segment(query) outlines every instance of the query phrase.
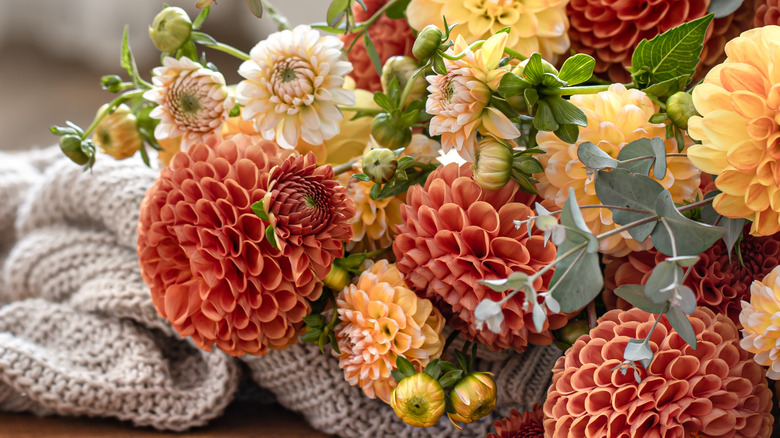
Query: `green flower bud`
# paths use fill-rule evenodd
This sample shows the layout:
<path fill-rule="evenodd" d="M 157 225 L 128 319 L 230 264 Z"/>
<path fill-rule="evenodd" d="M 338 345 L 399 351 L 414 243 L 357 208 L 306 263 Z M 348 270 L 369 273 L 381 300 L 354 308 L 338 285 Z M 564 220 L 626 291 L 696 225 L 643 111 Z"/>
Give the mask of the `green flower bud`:
<path fill-rule="evenodd" d="M 117 75 L 106 75 L 101 78 L 101 85 L 103 89 L 112 93 L 117 93 L 122 91 L 122 82 L 121 78 Z"/>
<path fill-rule="evenodd" d="M 693 104 L 691 95 L 685 91 L 680 91 L 669 97 L 666 103 L 667 114 L 675 126 L 682 129 L 687 129 L 688 125 L 688 121 L 690 117 L 697 115 L 696 111 Z"/>
<path fill-rule="evenodd" d="M 474 179 L 481 187 L 491 190 L 497 190 L 505 186 L 508 182 L 512 174 L 513 156 L 513 150 L 509 144 L 490 136 L 487 136 L 477 144 L 475 151 L 475 162 L 473 166 Z"/>
<path fill-rule="evenodd" d="M 418 35 L 413 46 L 412 53 L 419 61 L 426 61 L 433 56 L 441 44 L 442 32 L 439 28 L 431 24 L 422 29 Z"/>
<path fill-rule="evenodd" d="M 472 372 L 457 383 L 452 389 L 448 395 L 452 412 L 447 413 L 450 420 L 455 427 L 459 430 L 462 428 L 456 422 L 471 423 L 491 413 L 495 407 L 497 399 L 497 387 L 491 373 L 485 372 Z"/>
<path fill-rule="evenodd" d="M 64 154 L 74 162 L 80 165 L 86 164 L 89 160 L 89 156 L 81 149 L 82 140 L 79 136 L 73 135 L 65 135 L 60 138 L 59 145 Z"/>
<path fill-rule="evenodd" d="M 524 71 L 530 59 L 528 58 L 520 63 L 511 70 L 511 72 L 521 77 L 524 77 Z M 551 73 L 558 76 L 558 70 L 550 63 L 543 59 L 541 60 L 544 73 Z"/>
<path fill-rule="evenodd" d="M 393 56 L 388 59 L 383 66 L 381 79 L 381 85 L 384 92 L 388 93 L 389 85 L 393 78 L 397 79 L 401 90 L 404 90 L 408 82 L 418 67 L 417 63 L 414 59 L 404 56 Z M 425 94 L 428 84 L 422 72 L 414 78 L 412 87 L 405 103 L 408 103 L 413 100 L 422 98 Z"/>
<path fill-rule="evenodd" d="M 575 320 L 570 320 L 563 328 L 554 331 L 555 343 L 562 351 L 565 351 L 574 344 L 579 337 L 590 332 L 590 328 L 588 322 L 582 319 L 577 319 Z"/>
<path fill-rule="evenodd" d="M 336 263 L 333 263 L 329 272 L 323 280 L 324 285 L 332 290 L 337 291 L 341 291 L 344 287 L 348 285 L 350 281 L 350 276 L 348 271 Z"/>
<path fill-rule="evenodd" d="M 429 427 L 435 425 L 445 412 L 445 394 L 443 389 L 436 379 L 425 373 L 418 373 L 400 381 L 391 394 L 390 404 L 397 416 L 409 425 L 417 427 Z"/>
<path fill-rule="evenodd" d="M 154 19 L 152 24 L 149 28 L 149 34 L 153 42 L 157 49 L 163 52 L 173 52 L 182 46 L 189 40 L 192 27 L 192 23 L 187 13 L 182 8 L 176 7 L 167 7 L 162 10 Z"/>
<path fill-rule="evenodd" d="M 397 167 L 397 159 L 395 154 L 392 150 L 384 148 L 379 148 L 371 150 L 363 156 L 362 165 L 363 173 L 369 176 L 374 183 L 381 184 L 388 182 L 393 176 Z"/>
<path fill-rule="evenodd" d="M 381 146 L 393 150 L 406 147 L 411 142 L 412 136 L 412 132 L 410 128 L 401 124 L 396 121 L 387 113 L 381 113 L 374 118 L 371 127 L 371 134 L 376 142 Z"/>

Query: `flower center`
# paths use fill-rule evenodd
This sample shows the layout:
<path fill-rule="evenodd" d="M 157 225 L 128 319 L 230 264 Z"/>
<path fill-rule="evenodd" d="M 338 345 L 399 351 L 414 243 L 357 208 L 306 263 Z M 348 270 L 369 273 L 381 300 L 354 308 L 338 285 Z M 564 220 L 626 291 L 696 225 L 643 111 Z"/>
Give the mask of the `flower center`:
<path fill-rule="evenodd" d="M 194 94 L 189 93 L 181 95 L 179 102 L 179 109 L 186 113 L 191 114 L 195 113 L 200 110 L 201 106 L 198 97 Z"/>
<path fill-rule="evenodd" d="M 409 398 L 406 404 L 406 409 L 409 414 L 414 417 L 420 418 L 424 417 L 427 413 L 428 409 L 428 402 L 424 397 L 420 396 L 416 396 Z"/>
<path fill-rule="evenodd" d="M 279 61 L 275 63 L 272 74 L 270 78 L 270 87 L 277 100 L 291 106 L 296 107 L 302 104 L 307 105 L 313 101 L 314 84 L 316 77 L 309 62 L 297 57 L 291 57 Z"/>

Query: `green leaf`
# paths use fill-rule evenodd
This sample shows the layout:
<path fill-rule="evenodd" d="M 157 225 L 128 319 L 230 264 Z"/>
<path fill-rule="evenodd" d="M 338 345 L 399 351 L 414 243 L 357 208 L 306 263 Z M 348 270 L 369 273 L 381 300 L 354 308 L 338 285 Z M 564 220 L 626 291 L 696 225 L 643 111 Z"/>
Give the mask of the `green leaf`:
<path fill-rule="evenodd" d="M 531 83 L 511 72 L 507 72 L 502 77 L 499 83 L 498 92 L 500 95 L 506 98 L 520 94 L 525 90 L 531 87 Z"/>
<path fill-rule="evenodd" d="M 525 285 L 528 279 L 528 275 L 521 271 L 517 271 L 511 273 L 507 278 L 488 280 L 478 280 L 478 283 L 486 286 L 495 291 L 500 292 L 512 289 L 512 290 L 517 289 Z M 483 320 L 487 318 L 479 318 Z"/>
<path fill-rule="evenodd" d="M 394 379 L 399 383 L 405 378 L 407 377 L 405 374 L 398 370 L 391 370 L 391 374 Z"/>
<path fill-rule="evenodd" d="M 572 124 L 561 124 L 559 128 L 556 130 L 554 132 L 558 138 L 567 143 L 572 144 L 576 143 L 578 139 L 579 133 L 579 126 Z"/>
<path fill-rule="evenodd" d="M 682 268 L 676 263 L 668 261 L 659 262 L 653 269 L 650 276 L 644 286 L 644 294 L 650 301 L 657 304 L 664 303 L 671 298 L 674 291 L 674 286 L 679 283 L 683 276 Z"/>
<path fill-rule="evenodd" d="M 390 98 L 385 94 L 381 92 L 375 92 L 373 96 L 373 100 L 382 108 L 390 112 L 395 109 L 393 104 Z"/>
<path fill-rule="evenodd" d="M 456 350 L 455 352 L 458 363 L 460 369 L 467 373 L 469 372 L 468 362 L 465 357 L 463 353 L 460 351 Z"/>
<path fill-rule="evenodd" d="M 363 181 L 365 182 L 370 181 L 370 177 L 367 175 L 363 173 L 358 173 L 360 174 L 353 174 L 352 177 L 359 181 Z"/>
<path fill-rule="evenodd" d="M 405 12 L 407 7 L 411 0 L 397 0 L 385 11 L 385 15 L 389 18 L 394 19 L 399 19 L 406 18 Z M 365 5 L 364 8 L 365 11 Z"/>
<path fill-rule="evenodd" d="M 339 23 L 343 20 L 347 9 L 349 5 L 349 0 L 333 0 L 328 9 L 326 15 L 326 21 L 329 26 L 334 28 L 338 27 Z"/>
<path fill-rule="evenodd" d="M 263 200 L 261 200 L 252 204 L 251 207 L 252 211 L 259 217 L 263 220 L 267 222 L 270 220 L 269 217 L 264 209 Z"/>
<path fill-rule="evenodd" d="M 551 108 L 547 102 L 543 100 L 539 100 L 537 104 L 537 110 L 534 116 L 534 127 L 541 131 L 554 131 L 558 129 L 560 125 L 556 121 Z"/>
<path fill-rule="evenodd" d="M 667 122 L 668 118 L 667 114 L 663 113 L 655 113 L 650 117 L 648 121 L 655 124 Z"/>
<path fill-rule="evenodd" d="M 301 336 L 301 341 L 304 342 L 309 342 L 313 343 L 317 342 L 322 334 L 322 330 L 318 328 L 315 328 L 311 330 L 307 330 L 305 334 Z"/>
<path fill-rule="evenodd" d="M 653 177 L 658 180 L 661 180 L 665 177 L 667 168 L 666 155 L 666 147 L 664 141 L 657 137 L 653 137 L 650 141 L 651 148 L 655 157 L 653 168 Z"/>
<path fill-rule="evenodd" d="M 588 125 L 587 117 L 583 111 L 569 101 L 561 97 L 554 97 L 546 99 L 552 109 L 555 120 L 560 124 L 572 124 L 584 127 Z"/>
<path fill-rule="evenodd" d="M 665 190 L 657 194 L 655 210 L 658 215 L 665 218 L 673 234 L 678 255 L 698 255 L 710 248 L 713 244 L 725 234 L 725 229 L 704 224 L 691 220 L 682 215 L 676 208 L 669 192 Z M 651 238 L 654 245 L 661 253 L 668 255 L 673 255 L 673 249 L 671 237 L 665 226 L 659 224 L 652 233 Z"/>
<path fill-rule="evenodd" d="M 132 53 L 129 46 L 128 37 L 129 26 L 125 25 L 123 33 L 121 51 L 121 56 L 120 63 L 121 67 L 127 71 L 128 75 L 132 78 L 134 78 L 134 71 L 133 67 L 134 61 Z"/>
<path fill-rule="evenodd" d="M 737 242 L 742 236 L 743 231 L 746 221 L 744 218 L 737 218 L 735 219 L 724 217 L 723 216 L 719 222 L 719 226 L 725 227 L 726 231 L 723 237 L 730 259 L 732 250 Z"/>
<path fill-rule="evenodd" d="M 198 44 L 209 46 L 215 46 L 219 44 L 217 40 L 211 36 L 205 33 L 193 31 L 191 34 L 191 40 Z"/>
<path fill-rule="evenodd" d="M 515 158 L 513 164 L 515 168 L 528 175 L 544 172 L 544 168 L 538 160 L 532 157 L 528 156 L 520 156 Z"/>
<path fill-rule="evenodd" d="M 667 318 L 673 327 L 682 338 L 684 340 L 695 350 L 697 347 L 697 342 L 696 335 L 688 318 L 678 307 L 671 307 L 666 314 Z"/>
<path fill-rule="evenodd" d="M 542 85 L 548 89 L 555 89 L 563 87 L 569 85 L 565 81 L 560 80 L 554 73 L 545 72 L 542 77 Z"/>
<path fill-rule="evenodd" d="M 570 85 L 575 85 L 586 81 L 591 78 L 595 65 L 595 59 L 587 54 L 576 54 L 566 59 L 558 74 L 558 78 L 566 82 Z"/>
<path fill-rule="evenodd" d="M 649 84 L 659 83 L 683 75 L 693 75 L 702 49 L 702 44 L 708 27 L 713 18 L 713 13 L 683 24 L 655 37 L 650 41 L 642 40 L 636 48 L 632 58 L 632 66 L 636 69 L 647 69 Z M 636 72 L 633 77 L 637 78 Z"/>
<path fill-rule="evenodd" d="M 733 13 L 742 5 L 745 0 L 711 0 L 708 10 L 708 12 L 713 13 L 715 19 L 725 17 Z"/>
<path fill-rule="evenodd" d="M 648 342 L 644 339 L 630 339 L 627 344 L 624 351 L 624 359 L 629 361 L 640 362 L 646 367 L 648 367 L 654 355 Z"/>
<path fill-rule="evenodd" d="M 586 166 L 591 169 L 598 170 L 615 168 L 619 164 L 617 160 L 613 158 L 601 149 L 591 142 L 584 142 L 577 147 L 577 155 L 580 161 Z"/>
<path fill-rule="evenodd" d="M 659 99 L 664 100 L 676 92 L 685 90 L 691 76 L 689 74 L 685 74 L 658 83 L 650 86 L 642 90 L 646 93 Z M 659 122 L 651 122 L 654 123 L 661 123 Z"/>
<path fill-rule="evenodd" d="M 210 6 L 208 6 L 202 10 L 195 19 L 192 24 L 192 29 L 195 30 L 201 29 L 200 28 L 207 18 L 210 12 Z"/>
<path fill-rule="evenodd" d="M 650 215 L 654 215 L 655 209 L 655 200 L 660 192 L 665 190 L 659 183 L 644 175 L 633 174 L 626 170 L 618 168 L 610 171 L 599 171 L 595 183 L 596 193 L 600 201 L 606 205 L 612 205 L 646 211 L 647 214 L 616 209 L 612 210 L 612 217 L 614 222 L 620 225 L 625 225 L 646 218 Z M 633 227 L 628 230 L 632 237 L 642 243 L 653 231 L 658 222 L 651 222 L 643 225 Z"/>
<path fill-rule="evenodd" d="M 415 162 L 414 158 L 410 156 L 402 156 L 404 157 L 400 157 L 397 161 L 397 164 L 396 171 L 402 171 L 412 166 Z"/>
<path fill-rule="evenodd" d="M 378 53 L 367 31 L 363 37 L 364 44 L 368 55 L 375 69 L 380 77 L 382 76 L 382 63 Z"/>
<path fill-rule="evenodd" d="M 409 360 L 404 357 L 399 355 L 396 360 L 396 368 L 407 377 L 409 377 L 417 373 L 417 372 L 413 364 Z"/>
<path fill-rule="evenodd" d="M 620 286 L 614 290 L 615 294 L 632 305 L 640 309 L 649 313 L 659 314 L 662 313 L 667 303 L 656 304 L 647 298 L 644 292 L 644 288 L 642 285 L 630 284 Z"/>
<path fill-rule="evenodd" d="M 335 353 L 340 355 L 341 353 L 338 344 L 338 340 L 337 340 L 335 332 L 331 331 L 328 336 L 331 347 Z"/>
<path fill-rule="evenodd" d="M 443 389 L 452 386 L 459 381 L 464 372 L 460 369 L 456 369 L 448 371 L 439 378 L 439 382 Z"/>
<path fill-rule="evenodd" d="M 424 372 L 429 375 L 435 379 L 438 379 L 441 372 L 440 359 L 434 359 L 428 363 L 424 369 Z"/>
<path fill-rule="evenodd" d="M 524 90 L 523 94 L 527 104 L 528 108 L 532 108 L 538 102 L 539 98 L 538 93 L 535 89 L 531 88 L 528 88 Z"/>
<path fill-rule="evenodd" d="M 516 118 L 519 114 L 505 99 L 492 95 L 488 106 L 498 109 L 500 111 L 510 119 Z"/>
<path fill-rule="evenodd" d="M 262 18 L 263 14 L 263 5 L 261 0 L 246 0 L 246 3 L 250 11 L 254 16 L 258 18 Z"/>
<path fill-rule="evenodd" d="M 544 74 L 544 70 L 540 53 L 533 53 L 529 59 L 523 72 L 524 75 L 527 81 L 533 85 L 537 85 L 541 83 L 543 79 Z"/>
<path fill-rule="evenodd" d="M 276 234 L 273 226 L 266 226 L 265 236 L 269 243 L 273 248 L 279 250 L 278 245 L 276 239 Z"/>
<path fill-rule="evenodd" d="M 318 314 L 311 314 L 303 317 L 303 322 L 309 327 L 322 327 L 326 324 L 326 320 L 322 315 Z"/>

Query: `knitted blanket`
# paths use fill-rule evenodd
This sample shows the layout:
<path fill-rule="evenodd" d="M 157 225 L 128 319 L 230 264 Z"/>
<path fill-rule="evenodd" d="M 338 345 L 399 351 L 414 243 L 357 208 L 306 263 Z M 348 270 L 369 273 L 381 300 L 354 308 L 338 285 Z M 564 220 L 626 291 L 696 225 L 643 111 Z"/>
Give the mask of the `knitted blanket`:
<path fill-rule="evenodd" d="M 139 206 L 147 188 L 151 186 L 157 173 L 135 161 L 99 160 L 92 172 L 83 172 L 53 149 L 42 151 L 11 155 L 0 153 L 0 379 L 0 411 L 30 411 L 40 415 L 80 415 L 112 417 L 163 430 L 182 431 L 202 425 L 221 414 L 237 392 L 242 369 L 249 368 L 252 380 L 273 393 L 282 405 L 303 415 L 314 427 L 326 433 L 349 437 L 405 437 L 456 436 L 456 430 L 444 419 L 428 430 L 406 426 L 383 401 L 367 399 L 359 388 L 348 385 L 335 357 L 322 353 L 312 344 L 296 345 L 284 351 L 271 351 L 267 356 L 242 358 L 247 366 L 220 352 L 204 352 L 179 335 L 157 314 L 139 272 L 136 251 L 136 230 Z M 521 409 L 543 399 L 551 377 L 551 369 L 560 352 L 554 347 L 533 347 L 523 354 L 484 354 L 479 361 L 479 369 L 495 372 L 499 389 L 498 406 L 494 415 L 467 427 L 458 436 L 483 436 L 491 429 L 492 421 L 513 408 Z"/>

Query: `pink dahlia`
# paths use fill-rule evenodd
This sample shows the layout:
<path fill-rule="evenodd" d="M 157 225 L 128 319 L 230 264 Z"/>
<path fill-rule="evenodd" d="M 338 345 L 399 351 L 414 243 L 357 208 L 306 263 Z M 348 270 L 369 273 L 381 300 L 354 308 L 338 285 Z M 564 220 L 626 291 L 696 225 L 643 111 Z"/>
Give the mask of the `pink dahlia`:
<path fill-rule="evenodd" d="M 495 334 L 486 328 L 479 330 L 475 327 L 474 310 L 481 299 L 488 298 L 498 301 L 509 292 L 498 293 L 478 283 L 478 280 L 505 278 L 515 270 L 533 274 L 556 258 L 556 249 L 551 243 L 545 244 L 540 231 L 529 237 L 525 226 L 516 229 L 513 220 L 522 220 L 534 214 L 530 207 L 537 198 L 520 190 L 518 184 L 512 181 L 499 190 L 485 190 L 473 180 L 471 166 L 452 163 L 441 167 L 431 173 L 424 186 L 414 186 L 408 191 L 406 204 L 402 206 L 402 217 L 404 224 L 399 226 L 399 233 L 393 244 L 398 269 L 404 274 L 407 285 L 422 297 L 430 299 L 448 320 L 449 324 L 470 339 L 479 341 L 495 349 L 513 348 L 522 352 L 528 344 L 550 344 L 552 340 L 551 330 L 562 327 L 567 321 L 567 315 L 550 313 L 541 332 L 535 330 L 530 311 L 524 309 L 525 296 L 520 292 L 507 302 L 503 310 L 505 321 L 501 334 Z M 552 270 L 537 280 L 535 287 L 538 291 L 547 290 Z"/>

